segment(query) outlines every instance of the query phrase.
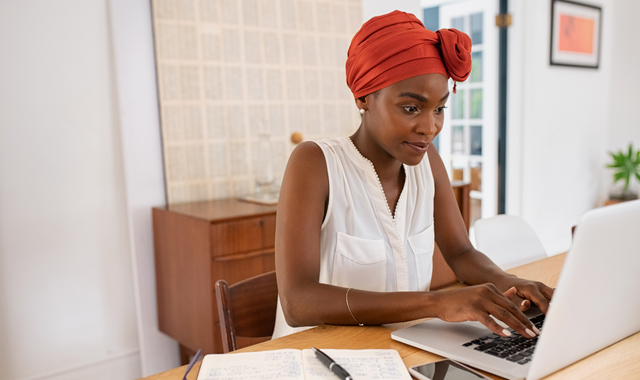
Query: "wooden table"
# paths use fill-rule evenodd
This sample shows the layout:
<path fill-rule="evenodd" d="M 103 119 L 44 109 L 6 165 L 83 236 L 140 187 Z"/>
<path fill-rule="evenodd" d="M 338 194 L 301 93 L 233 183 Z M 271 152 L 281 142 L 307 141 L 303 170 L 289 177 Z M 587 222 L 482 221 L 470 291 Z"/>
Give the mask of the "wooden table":
<path fill-rule="evenodd" d="M 439 360 L 440 356 L 392 340 L 390 335 L 392 331 L 418 322 L 418 321 L 382 326 L 321 326 L 242 349 L 236 352 L 260 351 L 287 348 L 303 349 L 315 346 L 320 348 L 361 349 L 373 348 L 380 349 L 394 349 L 398 351 L 407 367 L 423 363 Z M 629 337 L 547 377 L 552 380 L 563 379 L 636 379 L 640 371 L 640 332 Z M 565 255 L 564 254 L 546 258 L 508 271 L 521 277 L 539 280 L 551 286 L 556 286 Z M 148 380 L 165 380 L 182 379 L 186 366 L 184 366 L 144 378 Z M 199 366 L 198 362 L 189 375 L 188 379 L 195 380 Z M 497 376 L 484 373 L 492 379 L 501 379 Z"/>

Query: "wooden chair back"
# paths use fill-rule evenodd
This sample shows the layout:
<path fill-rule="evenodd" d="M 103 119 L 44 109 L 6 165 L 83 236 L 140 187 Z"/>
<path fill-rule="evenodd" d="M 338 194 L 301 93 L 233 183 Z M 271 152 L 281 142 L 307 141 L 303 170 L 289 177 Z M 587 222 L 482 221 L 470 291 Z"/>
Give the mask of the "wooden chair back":
<path fill-rule="evenodd" d="M 278 292 L 275 271 L 252 277 L 231 285 L 224 280 L 217 280 L 215 287 L 223 348 L 225 353 L 271 339 L 275 323 Z"/>

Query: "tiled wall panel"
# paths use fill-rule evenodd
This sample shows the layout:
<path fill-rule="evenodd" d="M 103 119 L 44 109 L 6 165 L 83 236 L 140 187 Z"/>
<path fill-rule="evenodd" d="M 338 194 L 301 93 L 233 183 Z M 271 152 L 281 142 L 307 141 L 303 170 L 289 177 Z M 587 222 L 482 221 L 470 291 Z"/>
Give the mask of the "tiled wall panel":
<path fill-rule="evenodd" d="M 152 0 L 159 97 L 168 200 L 170 204 L 185 202 L 241 196 L 254 191 L 255 181 L 265 162 L 260 149 L 260 136 L 269 135 L 272 165 L 277 183 L 281 181 L 287 159 L 294 146 L 290 141 L 291 133 L 300 132 L 306 140 L 353 133 L 360 119 L 345 82 L 344 67 L 349 40 L 361 24 L 361 0 Z"/>

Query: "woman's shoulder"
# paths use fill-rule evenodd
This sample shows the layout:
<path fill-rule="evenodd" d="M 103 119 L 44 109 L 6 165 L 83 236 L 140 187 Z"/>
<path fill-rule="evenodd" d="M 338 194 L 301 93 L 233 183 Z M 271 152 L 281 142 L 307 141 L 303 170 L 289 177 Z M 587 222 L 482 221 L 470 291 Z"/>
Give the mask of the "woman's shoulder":
<path fill-rule="evenodd" d="M 328 196 L 329 188 L 328 175 L 324 155 L 320 147 L 312 141 L 305 141 L 297 145 L 292 152 L 289 158 L 285 171 L 281 188 L 278 214 L 285 214 L 289 212 L 295 212 L 297 205 L 302 204 L 316 204 L 316 202 L 322 204 L 321 212 L 324 210 L 324 205 Z"/>
<path fill-rule="evenodd" d="M 319 144 L 315 141 L 303 141 L 297 145 L 292 152 L 290 159 L 316 160 L 319 158 L 323 158 L 323 153 L 321 148 Z"/>
<path fill-rule="evenodd" d="M 300 143 L 295 147 L 290 156 L 287 164 L 288 170 L 295 172 L 298 175 L 307 175 L 307 174 L 325 170 L 326 165 L 325 158 L 323 151 L 319 145 L 312 141 L 305 141 Z"/>
<path fill-rule="evenodd" d="M 340 151 L 346 150 L 345 146 L 348 141 L 346 137 L 336 137 L 332 138 L 328 138 L 316 140 L 308 140 L 298 144 L 292 153 L 292 157 L 307 159 L 318 159 L 322 158 L 324 163 L 327 155 L 332 155 Z"/>

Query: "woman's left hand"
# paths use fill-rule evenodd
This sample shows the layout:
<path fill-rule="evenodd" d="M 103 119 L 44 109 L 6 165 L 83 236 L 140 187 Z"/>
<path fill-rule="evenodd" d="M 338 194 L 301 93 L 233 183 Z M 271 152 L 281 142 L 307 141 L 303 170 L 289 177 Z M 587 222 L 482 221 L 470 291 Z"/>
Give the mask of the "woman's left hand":
<path fill-rule="evenodd" d="M 532 303 L 541 309 L 542 312 L 546 314 L 552 297 L 554 292 L 554 289 L 540 282 L 517 278 L 510 278 L 505 284 L 508 290 L 503 294 L 518 306 L 523 312 L 529 309 Z"/>

